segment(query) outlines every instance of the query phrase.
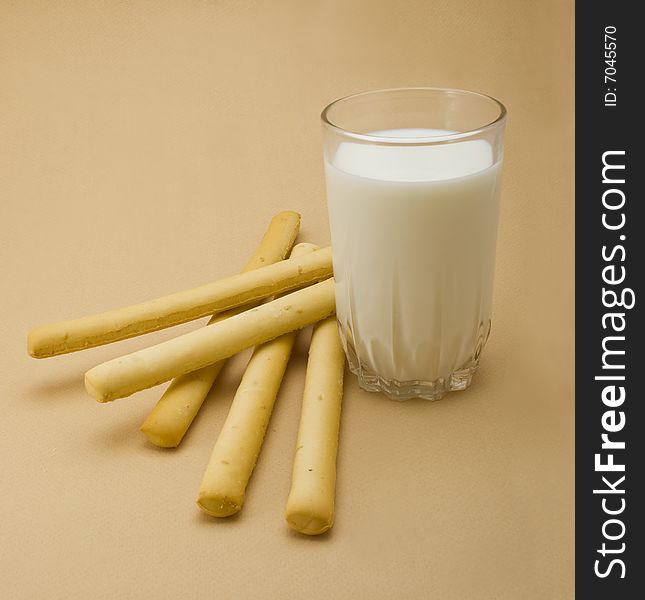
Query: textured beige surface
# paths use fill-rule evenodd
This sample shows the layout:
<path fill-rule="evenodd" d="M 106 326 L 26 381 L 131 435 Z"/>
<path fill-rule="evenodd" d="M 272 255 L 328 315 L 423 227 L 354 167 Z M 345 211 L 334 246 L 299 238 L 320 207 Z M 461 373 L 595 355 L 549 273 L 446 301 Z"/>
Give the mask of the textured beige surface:
<path fill-rule="evenodd" d="M 3 598 L 308 599 L 567 599 L 572 597 L 573 501 L 572 1 L 469 0 L 274 2 L 220 0 L 37 2 L 0 2 L 0 234 L 2 409 L 0 424 L 0 588 Z M 509 109 L 493 332 L 473 388 L 435 403 L 416 401 L 400 404 L 358 390 L 354 376 L 347 377 L 342 419 L 335 526 L 317 540 L 298 536 L 283 520 L 299 416 L 308 331 L 301 333 L 241 515 L 228 521 L 209 519 L 193 504 L 200 478 L 249 353 L 230 362 L 180 448 L 168 451 L 151 446 L 137 428 L 160 395 L 158 388 L 110 405 L 97 405 L 83 390 L 83 373 L 92 365 L 176 334 L 166 331 L 77 354 L 36 361 L 26 354 L 26 332 L 37 324 L 87 314 L 204 283 L 240 270 L 275 212 L 290 208 L 303 213 L 302 240 L 329 244 L 318 120 L 319 109 L 338 96 L 366 89 L 407 85 L 455 86 L 484 91 L 502 99 Z M 176 328 L 182 332 L 200 327 L 201 321 Z"/>

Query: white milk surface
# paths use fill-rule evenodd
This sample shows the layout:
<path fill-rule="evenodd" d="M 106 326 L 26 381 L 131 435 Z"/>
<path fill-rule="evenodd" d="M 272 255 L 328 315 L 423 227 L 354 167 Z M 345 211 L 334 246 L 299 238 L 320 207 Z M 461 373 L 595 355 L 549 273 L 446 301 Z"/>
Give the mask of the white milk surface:
<path fill-rule="evenodd" d="M 330 161 L 325 164 L 337 297 L 337 313 L 343 335 L 351 343 L 362 367 L 384 379 L 402 382 L 447 380 L 453 372 L 473 365 L 476 348 L 484 343 L 490 324 L 501 163 L 493 164 L 492 149 L 485 140 L 470 141 L 434 146 L 377 146 L 343 141 Z M 406 129 L 375 132 L 376 135 L 401 138 L 430 136 L 451 133 L 447 131 Z"/>

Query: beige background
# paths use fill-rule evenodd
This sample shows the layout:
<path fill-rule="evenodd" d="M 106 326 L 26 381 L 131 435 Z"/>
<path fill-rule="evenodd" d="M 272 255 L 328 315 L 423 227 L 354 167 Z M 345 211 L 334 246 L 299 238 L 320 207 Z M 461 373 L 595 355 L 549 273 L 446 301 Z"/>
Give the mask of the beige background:
<path fill-rule="evenodd" d="M 572 1 L 476 0 L 272 2 L 227 0 L 0 2 L 0 87 L 2 346 L 0 589 L 4 598 L 115 598 L 564 599 L 573 597 L 573 498 Z M 300 537 L 287 528 L 282 513 L 289 487 L 308 332 L 303 335 L 285 382 L 243 512 L 237 518 L 217 521 L 200 514 L 194 502 L 201 476 L 245 362 L 241 356 L 229 366 L 180 449 L 166 452 L 149 445 L 137 428 L 160 395 L 160 388 L 103 406 L 84 393 L 82 373 L 98 362 L 175 334 L 177 330 L 39 362 L 26 356 L 26 332 L 35 325 L 90 313 L 196 285 L 238 271 L 249 257 L 272 214 L 287 207 L 303 213 L 302 240 L 328 244 L 318 117 L 321 107 L 337 97 L 366 89 L 412 85 L 466 87 L 502 98 L 509 110 L 493 333 L 473 388 L 434 404 L 415 400 L 402 405 L 360 391 L 353 377 L 347 379 L 340 451 L 336 526 L 319 540 Z"/>

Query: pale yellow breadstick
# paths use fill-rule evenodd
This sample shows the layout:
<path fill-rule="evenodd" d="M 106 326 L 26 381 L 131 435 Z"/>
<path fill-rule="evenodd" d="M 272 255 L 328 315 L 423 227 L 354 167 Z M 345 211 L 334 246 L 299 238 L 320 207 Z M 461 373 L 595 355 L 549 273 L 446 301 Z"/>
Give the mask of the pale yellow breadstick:
<path fill-rule="evenodd" d="M 258 247 L 253 255 L 242 270 L 242 272 L 247 272 L 282 260 L 289 255 L 299 231 L 301 217 L 299 213 L 292 211 L 282 211 L 273 217 Z"/>
<path fill-rule="evenodd" d="M 256 348 L 249 362 L 231 405 L 228 415 L 215 444 L 200 487 L 197 502 L 198 506 L 207 513 L 216 517 L 225 517 L 237 513 L 242 507 L 245 496 L 245 490 L 260 453 L 266 430 L 297 334 L 292 332 L 281 336 Z M 300 244 L 292 250 L 292 256 L 314 250 L 315 246 L 308 244 Z"/>
<path fill-rule="evenodd" d="M 304 389 L 301 417 L 294 461 L 291 488 L 286 507 L 285 518 L 292 528 L 304 534 L 317 535 L 326 531 L 333 525 L 336 475 L 336 466 L 345 358 L 340 341 L 335 317 L 330 317 L 315 326 L 311 342 Z"/>
<path fill-rule="evenodd" d="M 304 327 L 325 318 L 334 312 L 335 307 L 333 278 L 294 292 L 225 320 L 164 342 L 98 365 L 85 374 L 85 386 L 90 395 L 100 402 L 104 402 L 127 396 L 231 356 L 246 348 L 264 343 L 281 335 Z M 288 260 L 304 260 L 323 251 L 319 250 L 301 258 Z"/>
<path fill-rule="evenodd" d="M 33 357 L 40 358 L 84 349 L 136 336 L 182 323 L 228 309 L 254 302 L 275 294 L 286 292 L 327 278 L 332 275 L 331 249 L 327 247 L 300 258 L 289 259 L 251 271 L 233 276 L 202 286 L 146 302 L 70 321 L 42 326 L 29 333 L 28 350 Z"/>
<path fill-rule="evenodd" d="M 178 446 L 200 408 L 225 362 L 225 360 L 176 378 L 167 389 L 140 428 L 150 441 L 160 447 L 174 447 Z M 300 214 L 290 211 L 285 211 L 274 216 L 259 246 L 251 259 L 245 266 L 244 271 L 249 271 L 282 260 L 289 254 L 299 230 Z M 239 314 L 244 308 L 236 308 L 213 316 L 208 324 Z"/>

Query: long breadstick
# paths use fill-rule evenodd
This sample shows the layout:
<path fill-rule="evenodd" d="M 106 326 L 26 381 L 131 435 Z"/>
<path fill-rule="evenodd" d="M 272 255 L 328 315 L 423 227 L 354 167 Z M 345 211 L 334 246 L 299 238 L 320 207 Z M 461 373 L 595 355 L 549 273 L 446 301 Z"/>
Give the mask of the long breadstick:
<path fill-rule="evenodd" d="M 289 255 L 299 231 L 301 217 L 299 213 L 292 211 L 282 211 L 273 217 L 258 247 L 241 272 L 247 272 L 282 260 Z"/>
<path fill-rule="evenodd" d="M 264 343 L 281 335 L 304 327 L 329 316 L 335 309 L 333 278 L 324 281 L 282 297 L 227 319 L 167 341 L 101 364 L 88 371 L 85 376 L 85 386 L 90 395 L 100 402 L 104 402 L 127 396 L 231 356 L 246 348 Z M 304 260 L 323 251 L 319 250 L 304 257 L 289 260 Z"/>
<path fill-rule="evenodd" d="M 316 535 L 326 531 L 333 525 L 336 475 L 336 461 L 339 431 L 345 357 L 341 346 L 335 317 L 331 317 L 316 325 L 312 337 L 306 375 L 301 416 L 292 476 L 292 485 L 286 506 L 285 517 L 291 527 L 304 534 Z"/>
<path fill-rule="evenodd" d="M 146 302 L 70 321 L 42 326 L 32 331 L 28 338 L 28 352 L 37 359 L 97 346 L 136 336 L 182 323 L 225 310 L 257 301 L 272 295 L 289 291 L 332 276 L 331 248 L 327 247 L 300 258 L 289 259 L 251 271 L 233 276 L 202 286 Z"/>
<path fill-rule="evenodd" d="M 292 331 L 256 348 L 248 364 L 229 411 L 228 415 L 215 444 L 199 490 L 197 504 L 205 512 L 216 517 L 225 517 L 237 513 L 242 507 L 245 497 L 245 490 L 258 458 L 279 389 L 290 357 L 297 333 Z M 292 256 L 314 250 L 315 246 L 308 244 L 300 244 L 292 250 Z"/>
<path fill-rule="evenodd" d="M 167 389 L 140 428 L 152 443 L 161 447 L 174 447 L 178 446 L 195 417 L 225 362 L 221 361 L 214 364 L 176 378 Z M 244 268 L 243 273 L 282 260 L 289 254 L 299 230 L 300 214 L 290 211 L 285 211 L 274 216 L 256 251 Z M 236 308 L 213 316 L 208 324 L 239 314 L 244 308 Z"/>

